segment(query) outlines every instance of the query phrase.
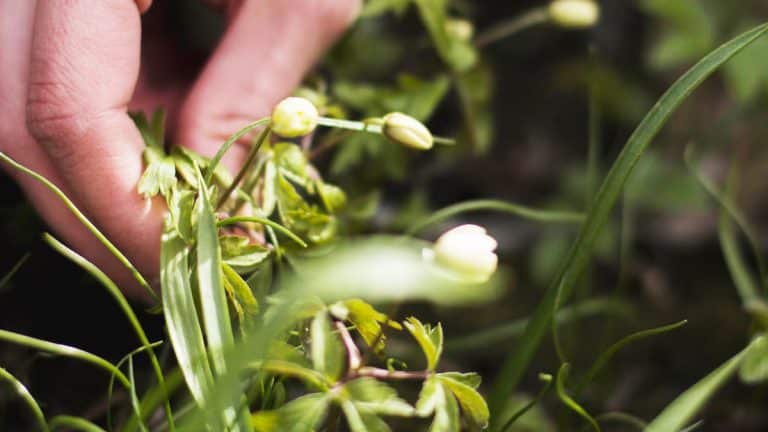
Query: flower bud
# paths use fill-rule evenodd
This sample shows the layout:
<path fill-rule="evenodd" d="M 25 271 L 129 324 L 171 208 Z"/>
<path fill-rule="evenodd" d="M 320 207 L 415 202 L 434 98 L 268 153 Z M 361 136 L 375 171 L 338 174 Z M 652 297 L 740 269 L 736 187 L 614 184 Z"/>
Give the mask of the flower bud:
<path fill-rule="evenodd" d="M 474 28 L 473 24 L 469 21 L 464 19 L 448 19 L 445 24 L 445 29 L 448 34 L 453 37 L 459 40 L 464 41 L 469 41 L 473 37 L 474 33 Z"/>
<path fill-rule="evenodd" d="M 309 100 L 299 97 L 288 97 L 277 104 L 273 110 L 271 120 L 271 126 L 273 131 L 278 135 L 289 138 L 303 136 L 312 132 L 317 125 L 319 115 L 317 109 Z"/>
<path fill-rule="evenodd" d="M 433 137 L 431 133 L 425 125 L 411 116 L 397 112 L 387 114 L 383 119 L 382 132 L 389 140 L 404 146 L 420 150 L 429 150 L 433 145 Z"/>
<path fill-rule="evenodd" d="M 553 22 L 561 27 L 572 28 L 586 28 L 594 26 L 599 19 L 600 11 L 598 4 L 593 0 L 555 0 L 549 4 L 548 11 L 550 17 Z"/>
<path fill-rule="evenodd" d="M 435 262 L 442 267 L 458 275 L 462 279 L 475 283 L 486 282 L 497 269 L 497 256 L 494 252 L 497 246 L 497 241 L 486 233 L 485 228 L 476 225 L 466 224 L 449 230 L 440 236 L 433 247 L 433 254 Z"/>

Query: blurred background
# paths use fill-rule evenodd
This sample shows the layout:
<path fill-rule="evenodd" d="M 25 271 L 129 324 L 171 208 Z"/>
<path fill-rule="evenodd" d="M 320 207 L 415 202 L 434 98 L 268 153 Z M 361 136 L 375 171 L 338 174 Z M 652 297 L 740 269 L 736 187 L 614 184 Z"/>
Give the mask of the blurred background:
<path fill-rule="evenodd" d="M 356 119 L 399 109 L 426 120 L 434 134 L 458 137 L 458 145 L 418 155 L 362 135 L 350 137 L 314 160 L 329 179 L 350 191 L 350 233 L 400 232 L 413 221 L 443 206 L 470 199 L 493 198 L 544 209 L 584 211 L 605 173 L 631 133 L 661 94 L 690 66 L 724 41 L 768 19 L 766 0 L 614 0 L 602 2 L 599 25 L 587 30 L 564 29 L 540 24 L 482 47 L 476 65 L 460 75 L 444 67 L 415 9 L 405 1 L 370 1 L 368 12 L 318 66 L 303 91 L 325 100 L 330 108 Z M 637 342 L 620 351 L 579 402 L 593 413 L 620 411 L 645 419 L 652 418 L 675 397 L 747 344 L 753 323 L 742 304 L 725 261 L 718 232 L 719 204 L 702 186 L 701 177 L 727 192 L 750 226 L 750 238 L 736 231 L 737 244 L 754 274 L 760 266 L 748 239 L 763 253 L 767 239 L 768 149 L 768 38 L 763 38 L 734 59 L 686 101 L 641 159 L 615 213 L 604 229 L 597 255 L 571 301 L 582 308 L 579 317 L 561 326 L 561 340 L 575 370 L 585 371 L 604 348 L 631 332 L 687 319 L 689 324 L 673 332 Z M 0 328 L 82 348 L 115 361 L 137 346 L 129 327 L 112 300 L 97 283 L 40 241 L 45 228 L 14 184 L 6 177 L 0 184 L 0 274 L 5 274 L 23 257 L 29 258 L 0 290 Z M 446 366 L 479 371 L 490 383 L 504 358 L 515 349 L 515 333 L 505 324 L 523 319 L 533 310 L 576 234 L 575 225 L 534 223 L 507 215 L 478 212 L 461 215 L 421 234 L 429 240 L 448 226 L 467 222 L 483 224 L 500 241 L 499 253 L 508 281 L 503 297 L 491 304 L 460 308 L 437 308 L 427 304 L 405 304 L 398 313 L 444 323 L 447 343 Z M 24 381 L 48 414 L 77 413 L 98 418 L 103 415 L 106 376 L 79 362 L 46 356 L 0 342 L 0 364 Z M 168 77 L 151 77 L 158 86 L 192 78 L 223 29 L 222 17 L 193 1 L 158 1 L 145 18 L 146 37 L 169 34 L 163 45 L 145 46 L 147 60 L 170 53 L 183 67 L 169 70 Z M 768 431 L 768 386 L 744 386 L 734 379 L 705 410 L 703 431 Z M 451 16 L 472 21 L 475 35 L 546 3 L 542 1 L 450 1 Z M 547 431 L 580 424 L 562 419 L 564 409 L 552 397 L 524 417 L 515 430 Z M 554 373 L 559 363 L 547 340 L 512 403 L 521 403 L 539 390 L 536 372 Z M 0 386 L 0 431 L 18 423 L 19 404 Z M 143 313 L 152 340 L 163 339 L 160 316 Z M 691 167 L 683 160 L 687 150 Z"/>

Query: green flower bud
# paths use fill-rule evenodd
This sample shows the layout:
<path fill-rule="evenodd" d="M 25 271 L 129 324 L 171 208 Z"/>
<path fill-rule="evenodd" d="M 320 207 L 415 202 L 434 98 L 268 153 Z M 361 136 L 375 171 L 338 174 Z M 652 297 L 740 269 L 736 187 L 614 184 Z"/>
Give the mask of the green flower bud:
<path fill-rule="evenodd" d="M 289 138 L 303 136 L 312 132 L 317 125 L 319 115 L 317 109 L 309 100 L 299 97 L 288 97 L 277 104 L 272 112 L 271 123 L 272 130 L 278 135 Z"/>
<path fill-rule="evenodd" d="M 548 11 L 551 20 L 557 25 L 568 28 L 586 28 L 594 26 L 599 19 L 600 11 L 598 4 L 593 0 L 555 0 L 549 4 Z"/>
<path fill-rule="evenodd" d="M 383 119 L 382 132 L 389 140 L 404 146 L 420 150 L 429 150 L 433 145 L 433 137 L 430 131 L 424 124 L 412 117 L 398 112 L 388 113 Z"/>
<path fill-rule="evenodd" d="M 432 250 L 432 255 L 437 264 L 464 280 L 474 283 L 483 283 L 490 279 L 497 267 L 498 258 L 494 251 L 497 246 L 497 241 L 486 233 L 485 228 L 476 225 L 466 224 L 452 229 L 441 235 L 436 242 Z"/>

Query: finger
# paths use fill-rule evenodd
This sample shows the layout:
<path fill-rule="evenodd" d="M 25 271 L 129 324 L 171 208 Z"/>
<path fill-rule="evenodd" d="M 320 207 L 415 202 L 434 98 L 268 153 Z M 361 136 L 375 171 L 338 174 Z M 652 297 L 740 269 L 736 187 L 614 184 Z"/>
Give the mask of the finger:
<path fill-rule="evenodd" d="M 179 120 L 178 141 L 195 150 L 208 155 L 213 155 L 227 137 L 249 122 L 268 114 L 275 103 L 290 93 L 300 82 L 305 73 L 354 18 L 359 8 L 359 0 L 263 0 L 238 2 L 231 10 L 229 27 L 215 52 L 192 89 L 181 111 Z M 239 148 L 225 162 L 229 167 L 238 166 L 245 149 Z"/>
<path fill-rule="evenodd" d="M 66 185 L 86 212 L 114 243 L 142 269 L 154 273 L 158 266 L 161 205 L 146 202 L 136 193 L 136 184 L 142 172 L 141 154 L 144 146 L 139 133 L 125 111 L 138 74 L 140 33 L 139 11 L 133 0 L 69 1 L 41 1 L 37 6 L 32 46 L 26 111 L 28 129 L 42 146 Z"/>
<path fill-rule="evenodd" d="M 25 106 L 32 34 L 36 0 L 18 3 L 3 0 L 0 4 L 0 50 L 3 54 L 0 58 L 0 110 L 3 114 L 0 118 L 0 149 L 25 166 L 39 173 L 54 183 L 68 195 L 72 196 L 46 154 L 37 144 L 24 127 L 25 115 Z M 29 176 L 3 164 L 3 168 L 15 179 L 37 211 L 57 235 L 102 269 L 116 276 L 117 280 L 127 281 L 131 276 L 116 259 L 110 255 L 107 251 L 65 207 L 55 195 L 43 185 Z"/>

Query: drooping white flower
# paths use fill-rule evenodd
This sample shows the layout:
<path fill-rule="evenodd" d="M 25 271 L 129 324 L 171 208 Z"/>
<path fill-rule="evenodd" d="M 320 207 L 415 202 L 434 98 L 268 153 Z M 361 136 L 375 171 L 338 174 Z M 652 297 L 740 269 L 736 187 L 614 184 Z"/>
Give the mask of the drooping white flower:
<path fill-rule="evenodd" d="M 394 142 L 404 146 L 420 150 L 429 150 L 433 145 L 433 137 L 430 131 L 423 123 L 408 115 L 397 112 L 392 112 L 383 117 L 382 133 L 389 139 Z"/>
<path fill-rule="evenodd" d="M 441 235 L 436 242 L 430 254 L 438 265 L 465 280 L 475 283 L 481 283 L 487 281 L 496 270 L 498 261 L 497 256 L 494 252 L 497 246 L 497 242 L 493 237 L 489 236 L 484 228 L 478 225 L 466 224 L 454 228 Z"/>
<path fill-rule="evenodd" d="M 271 126 L 273 131 L 278 135 L 289 138 L 303 136 L 309 134 L 316 128 L 319 116 L 317 109 L 309 100 L 299 97 L 288 97 L 277 104 L 273 110 L 271 120 Z"/>
<path fill-rule="evenodd" d="M 550 3 L 548 7 L 548 12 L 552 22 L 560 26 L 568 28 L 586 28 L 594 26 L 599 19 L 600 11 L 598 4 L 593 0 L 555 0 Z"/>

